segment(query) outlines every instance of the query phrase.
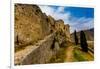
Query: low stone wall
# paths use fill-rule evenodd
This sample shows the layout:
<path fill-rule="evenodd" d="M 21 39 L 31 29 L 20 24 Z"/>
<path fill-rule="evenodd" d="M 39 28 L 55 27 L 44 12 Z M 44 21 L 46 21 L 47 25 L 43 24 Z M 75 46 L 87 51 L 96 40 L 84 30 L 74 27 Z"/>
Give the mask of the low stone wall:
<path fill-rule="evenodd" d="M 54 34 L 53 34 L 51 35 L 50 35 L 47 37 L 41 42 L 38 42 L 41 44 L 37 44 L 38 48 L 37 48 L 28 54 L 27 55 L 22 61 L 20 64 L 22 65 L 35 64 L 42 64 L 48 62 L 50 59 L 55 53 L 55 49 L 52 49 L 51 46 L 53 45 L 54 39 Z"/>

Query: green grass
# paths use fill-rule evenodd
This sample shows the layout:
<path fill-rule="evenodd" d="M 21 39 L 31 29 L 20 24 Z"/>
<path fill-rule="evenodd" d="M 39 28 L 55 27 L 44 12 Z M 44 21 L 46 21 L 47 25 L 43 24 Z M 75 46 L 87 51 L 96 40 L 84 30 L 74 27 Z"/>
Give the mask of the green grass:
<path fill-rule="evenodd" d="M 89 54 L 89 52 L 84 52 L 81 49 L 75 48 L 75 50 L 74 50 L 74 59 L 75 61 L 93 61 L 94 60 L 94 57 L 93 56 L 91 56 L 91 54 Z M 93 55 L 93 54 L 92 55 Z"/>
<path fill-rule="evenodd" d="M 85 59 L 83 53 L 81 51 L 77 50 L 75 50 L 74 53 L 74 57 L 75 61 L 87 61 L 87 59 Z"/>

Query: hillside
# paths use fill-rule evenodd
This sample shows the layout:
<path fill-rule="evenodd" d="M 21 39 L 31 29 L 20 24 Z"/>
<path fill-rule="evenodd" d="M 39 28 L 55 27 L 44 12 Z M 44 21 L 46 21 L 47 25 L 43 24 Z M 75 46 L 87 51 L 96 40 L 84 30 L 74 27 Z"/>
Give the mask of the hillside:
<path fill-rule="evenodd" d="M 89 41 L 93 41 L 94 39 L 94 28 L 86 30 L 84 30 L 86 37 L 87 40 Z M 74 33 L 72 33 L 71 36 L 71 40 L 74 41 Z M 77 32 L 77 35 L 79 39 L 80 37 L 80 32 Z"/>
<path fill-rule="evenodd" d="M 15 47 L 20 47 L 25 46 L 36 43 L 37 41 L 42 39 L 46 36 L 58 30 L 63 32 L 66 33 L 66 37 L 67 35 L 69 40 L 70 36 L 70 32 L 67 30 L 69 30 L 69 25 L 64 25 L 64 21 L 60 19 L 61 20 L 55 20 L 52 16 L 48 16 L 44 13 L 42 12 L 40 8 L 36 5 L 26 4 L 15 4 L 15 15 L 14 13 L 15 17 L 15 22 L 14 27 L 15 31 L 14 33 L 15 41 L 14 39 L 15 43 Z M 64 31 L 68 31 L 68 32 L 64 32 Z"/>
<path fill-rule="evenodd" d="M 59 19 L 60 20 L 55 20 L 52 16 L 48 15 L 48 16 L 44 13 L 43 13 L 39 7 L 40 6 L 29 4 L 15 4 L 15 9 L 14 13 L 15 17 L 14 30 L 14 37 L 15 53 L 14 57 L 15 65 L 28 64 L 33 64 L 48 63 L 52 57 L 52 56 L 56 56 L 56 52 L 57 54 L 59 50 L 64 47 L 68 46 L 68 45 L 70 41 L 70 32 L 69 27 L 71 26 L 67 25 L 69 24 L 65 25 L 63 20 Z"/>

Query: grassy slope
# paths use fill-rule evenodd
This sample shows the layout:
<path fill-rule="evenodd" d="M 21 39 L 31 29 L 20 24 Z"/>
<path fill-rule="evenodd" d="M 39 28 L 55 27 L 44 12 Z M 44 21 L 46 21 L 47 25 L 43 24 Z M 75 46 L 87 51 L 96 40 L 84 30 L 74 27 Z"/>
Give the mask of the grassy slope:
<path fill-rule="evenodd" d="M 84 52 L 80 49 L 78 49 L 77 46 L 74 50 L 74 61 L 80 61 L 78 62 L 83 61 L 93 61 L 94 59 L 94 55 L 89 53 L 88 51 L 88 53 Z"/>

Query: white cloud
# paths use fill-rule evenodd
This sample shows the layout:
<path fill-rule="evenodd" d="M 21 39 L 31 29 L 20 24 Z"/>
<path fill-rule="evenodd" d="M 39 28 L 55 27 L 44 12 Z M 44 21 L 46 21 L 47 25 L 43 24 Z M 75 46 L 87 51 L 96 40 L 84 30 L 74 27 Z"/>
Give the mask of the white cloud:
<path fill-rule="evenodd" d="M 69 12 L 64 13 L 64 9 L 66 8 L 62 7 L 58 7 L 57 9 L 55 9 L 49 6 L 38 6 L 41 8 L 42 12 L 44 12 L 48 15 L 50 15 L 56 19 L 56 20 L 61 19 L 65 20 L 64 21 L 69 19 L 66 18 L 69 18 L 70 14 Z"/>
<path fill-rule="evenodd" d="M 66 8 L 62 7 L 59 7 L 56 12 L 64 13 L 64 9 Z"/>
<path fill-rule="evenodd" d="M 48 15 L 53 15 L 55 9 L 51 8 L 53 7 L 45 6 L 38 6 L 41 8 L 42 12 L 44 12 Z"/>
<path fill-rule="evenodd" d="M 81 18 L 75 18 L 75 22 L 73 19 L 73 21 L 69 23 L 71 27 L 71 32 L 73 32 L 75 30 L 80 31 L 81 30 L 90 29 L 94 27 L 94 19 L 92 18 L 87 18 L 83 17 Z"/>
<path fill-rule="evenodd" d="M 85 29 L 89 29 L 94 27 L 94 19 L 92 18 L 87 18 L 83 17 L 79 18 L 73 17 L 70 12 L 66 12 L 64 11 L 65 7 L 59 7 L 56 9 L 52 8 L 54 7 L 46 6 L 38 6 L 41 8 L 42 12 L 44 12 L 48 15 L 50 15 L 56 19 L 56 20 L 60 19 L 64 20 L 65 25 L 66 24 L 68 24 L 72 27 L 69 28 L 71 29 L 70 32 L 73 32 L 75 30 L 79 31 Z M 71 20 L 68 19 L 71 18 Z"/>

